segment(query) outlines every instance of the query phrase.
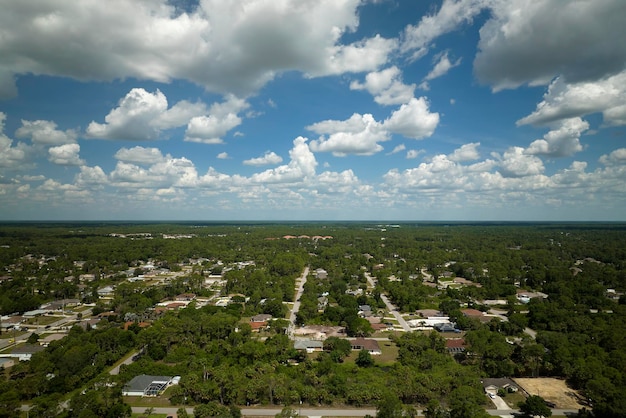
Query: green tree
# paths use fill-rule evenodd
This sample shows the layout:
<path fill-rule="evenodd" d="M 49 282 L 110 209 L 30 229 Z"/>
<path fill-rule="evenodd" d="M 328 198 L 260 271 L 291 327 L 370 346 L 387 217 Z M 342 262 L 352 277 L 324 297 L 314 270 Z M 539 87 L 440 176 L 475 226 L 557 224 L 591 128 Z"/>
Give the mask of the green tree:
<path fill-rule="evenodd" d="M 189 414 L 187 412 L 186 408 L 182 407 L 180 409 L 179 407 L 176 413 L 176 414 L 178 418 L 189 418 Z"/>
<path fill-rule="evenodd" d="M 380 401 L 378 401 L 376 411 L 377 411 L 376 418 L 402 418 L 404 415 L 404 410 L 403 405 L 400 399 L 394 394 L 390 392 L 386 392 L 382 397 Z"/>
<path fill-rule="evenodd" d="M 231 412 L 229 408 L 218 403 L 214 401 L 212 401 L 206 404 L 202 404 L 195 407 L 193 412 L 194 418 L 219 417 L 227 418 L 231 417 Z"/>
<path fill-rule="evenodd" d="M 288 407 L 284 407 L 281 411 L 281 412 L 275 415 L 275 418 L 296 418 L 300 417 L 300 416 L 296 410 L 292 408 Z"/>
<path fill-rule="evenodd" d="M 449 418 L 449 414 L 447 410 L 441 406 L 439 402 L 435 399 L 432 399 L 428 402 L 427 407 L 424 411 L 425 418 Z"/>
<path fill-rule="evenodd" d="M 359 367 L 369 367 L 373 365 L 374 363 L 373 359 L 371 355 L 367 349 L 360 349 L 359 353 L 355 362 Z"/>
<path fill-rule="evenodd" d="M 535 395 L 530 395 L 525 401 L 520 403 L 519 406 L 521 412 L 530 417 L 537 416 L 546 417 L 550 417 L 552 413 L 551 409 L 547 405 L 545 401 L 542 397 Z"/>

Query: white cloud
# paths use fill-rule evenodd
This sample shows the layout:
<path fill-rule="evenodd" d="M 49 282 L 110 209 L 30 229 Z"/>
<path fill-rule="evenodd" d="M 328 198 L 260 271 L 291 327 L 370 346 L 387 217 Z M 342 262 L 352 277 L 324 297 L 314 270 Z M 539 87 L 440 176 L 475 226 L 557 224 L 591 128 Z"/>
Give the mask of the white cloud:
<path fill-rule="evenodd" d="M 273 165 L 281 163 L 283 161 L 282 157 L 281 157 L 274 152 L 266 152 L 262 157 L 254 158 L 247 160 L 243 161 L 243 165 L 261 166 L 266 165 Z"/>
<path fill-rule="evenodd" d="M 202 143 L 207 144 L 219 144 L 224 143 L 222 137 L 226 135 L 232 129 L 241 124 L 242 120 L 240 117 L 234 114 L 230 114 L 223 118 L 219 118 L 213 115 L 195 117 L 188 124 L 186 132 L 185 141 Z"/>
<path fill-rule="evenodd" d="M 144 168 L 137 165 L 119 161 L 109 177 L 112 183 L 119 187 L 134 188 L 166 188 L 171 186 L 184 187 L 197 187 L 199 182 L 197 171 L 193 163 L 189 160 L 185 158 L 174 158 L 169 156 L 161 161 L 156 162 L 148 168 Z"/>
<path fill-rule="evenodd" d="M 457 162 L 463 162 L 476 160 L 480 158 L 480 155 L 477 149 L 480 143 L 469 143 L 463 145 L 447 157 L 452 161 Z"/>
<path fill-rule="evenodd" d="M 163 161 L 164 157 L 160 150 L 157 148 L 147 148 L 139 146 L 131 148 L 122 148 L 118 150 L 114 156 L 117 160 L 133 163 L 142 164 L 148 164 L 148 165 Z"/>
<path fill-rule="evenodd" d="M 26 120 L 22 120 L 22 126 L 16 132 L 16 137 L 21 138 L 30 138 L 33 143 L 47 145 L 60 145 L 72 143 L 76 141 L 78 134 L 73 130 L 62 131 L 57 129 L 56 123 L 52 121 L 40 120 L 30 121 Z"/>
<path fill-rule="evenodd" d="M 186 140 L 211 143 L 221 142 L 220 137 L 242 122 L 236 113 L 248 107 L 246 102 L 231 95 L 227 96 L 225 101 L 221 103 L 215 103 L 209 108 L 202 102 L 193 103 L 183 100 L 168 109 L 168 102 L 166 97 L 158 88 L 153 94 L 141 88 L 134 88 L 125 97 L 120 100 L 118 107 L 110 111 L 103 125 L 92 120 L 86 131 L 88 137 L 102 139 L 135 140 L 153 140 L 161 138 L 163 130 L 187 125 L 187 135 Z"/>
<path fill-rule="evenodd" d="M 424 153 L 424 151 L 422 150 L 408 150 L 406 154 L 406 159 L 414 159 L 418 157 L 420 155 Z"/>
<path fill-rule="evenodd" d="M 348 45 L 341 45 L 328 48 L 328 52 L 323 67 L 316 70 L 309 71 L 308 74 L 315 76 L 337 75 L 349 72 L 356 73 L 376 70 L 387 62 L 389 54 L 398 47 L 396 39 L 386 39 L 377 34 L 372 38 L 367 39 Z"/>
<path fill-rule="evenodd" d="M 44 183 L 37 188 L 38 190 L 50 192 L 61 192 L 74 191 L 78 188 L 71 184 L 64 184 L 52 179 L 47 179 Z"/>
<path fill-rule="evenodd" d="M 421 139 L 431 136 L 439 123 L 439 113 L 430 113 L 428 101 L 423 97 L 418 98 L 412 98 L 407 104 L 403 104 L 398 110 L 394 111 L 390 117 L 386 119 L 383 125 L 385 129 L 389 130 L 390 132 L 402 135 L 408 138 Z"/>
<path fill-rule="evenodd" d="M 321 193 L 326 194 L 336 194 L 341 195 L 344 197 L 352 193 L 359 184 L 359 180 L 352 170 L 345 170 L 342 172 L 332 172 L 326 171 L 317 176 L 311 187 L 313 188 L 315 194 Z"/>
<path fill-rule="evenodd" d="M 318 152 L 331 152 L 337 156 L 344 156 L 348 154 L 365 155 L 371 155 L 382 150 L 384 148 L 377 143 L 389 140 L 389 135 L 382 127 L 381 123 L 376 121 L 371 114 L 362 115 L 355 113 L 348 120 L 342 121 L 330 120 L 319 122 L 307 127 L 307 129 L 322 135 L 328 134 L 328 137 L 322 136 L 317 140 L 311 141 L 311 150 Z"/>
<path fill-rule="evenodd" d="M 80 148 L 79 144 L 71 143 L 49 148 L 48 151 L 49 156 L 48 157 L 49 161 L 55 164 L 62 165 L 69 165 L 78 166 L 84 164 L 84 162 L 79 156 Z"/>
<path fill-rule="evenodd" d="M 238 115 L 239 112 L 249 107 L 249 105 L 244 99 L 240 99 L 230 94 L 223 103 L 214 103 L 209 110 L 210 115 L 193 117 L 188 123 L 185 135 L 185 141 L 209 144 L 219 144 L 224 142 L 222 138 L 231 130 L 241 124 L 242 120 Z"/>
<path fill-rule="evenodd" d="M 453 62 L 451 62 L 448 56 L 447 50 L 446 52 L 439 54 L 435 58 L 437 61 L 431 71 L 427 75 L 424 79 L 427 80 L 432 80 L 440 77 L 444 75 L 451 69 L 461 64 L 461 58 L 460 58 Z"/>
<path fill-rule="evenodd" d="M 0 54 L 5 64 L 0 75 L 0 93 L 7 97 L 16 93 L 14 74 L 56 75 L 78 79 L 107 81 L 132 78 L 165 82 L 177 79 L 186 79 L 218 93 L 236 92 L 243 97 L 257 90 L 281 72 L 293 70 L 315 76 L 375 70 L 384 64 L 397 42 L 376 36 L 346 45 L 341 43 L 342 35 L 357 30 L 359 0 L 285 1 L 250 0 L 245 3 L 203 0 L 190 12 L 177 9 L 165 0 L 116 0 L 113 5 L 96 0 L 82 0 L 79 9 L 72 4 L 50 0 L 39 0 L 37 7 L 8 0 L 2 0 L 0 22 Z"/>
<path fill-rule="evenodd" d="M 406 85 L 402 82 L 401 71 L 395 66 L 393 66 L 378 72 L 371 72 L 366 75 L 364 84 L 357 81 L 351 82 L 350 89 L 355 90 L 366 90 L 373 95 L 376 102 L 383 105 L 387 105 L 407 103 L 413 96 L 415 88 L 415 84 Z"/>
<path fill-rule="evenodd" d="M 387 153 L 387 155 L 390 155 L 395 154 L 399 152 L 403 151 L 407 148 L 406 147 L 404 144 L 400 144 L 395 147 L 394 148 L 391 152 Z"/>
<path fill-rule="evenodd" d="M 622 165 L 626 165 L 626 148 L 621 148 L 611 152 L 610 154 L 601 156 L 599 160 L 602 164 L 607 165 L 615 165 L 617 164 Z"/>
<path fill-rule="evenodd" d="M 76 176 L 74 182 L 79 187 L 89 187 L 100 186 L 104 185 L 108 183 L 108 177 L 104 172 L 101 167 L 97 166 L 92 167 L 86 166 L 81 166 L 80 171 Z"/>
<path fill-rule="evenodd" d="M 423 16 L 420 21 L 416 26 L 410 25 L 406 27 L 400 49 L 403 52 L 412 54 L 414 60 L 426 55 L 433 41 L 440 36 L 454 30 L 462 24 L 471 22 L 476 15 L 478 15 L 489 2 L 489 0 L 444 0 L 439 10 L 435 13 Z"/>
<path fill-rule="evenodd" d="M 553 81 L 534 112 L 518 121 L 517 125 L 532 124 L 545 124 L 564 119 L 579 117 L 598 112 L 603 112 L 605 125 L 621 125 L 626 124 L 626 109 L 624 104 L 626 100 L 626 70 L 621 73 L 593 82 L 568 83 L 561 77 Z"/>
<path fill-rule="evenodd" d="M 0 111 L 0 167 L 4 168 L 13 169 L 20 168 L 27 160 L 28 147 L 23 143 L 19 143 L 13 147 L 13 140 L 6 136 L 4 133 L 6 114 Z"/>
<path fill-rule="evenodd" d="M 525 153 L 524 149 L 520 147 L 511 147 L 510 149 L 504 152 L 502 156 L 495 154 L 493 156 L 499 159 L 500 173 L 505 177 L 526 177 L 540 174 L 544 172 L 544 167 L 542 162 L 538 157 Z"/>
<path fill-rule="evenodd" d="M 119 102 L 119 106 L 108 113 L 103 124 L 92 121 L 87 128 L 87 135 L 93 138 L 104 139 L 129 140 L 154 140 L 158 138 L 161 131 L 156 122 L 160 116 L 167 111 L 168 104 L 165 95 L 158 90 L 154 93 L 150 93 L 141 88 L 134 88 Z"/>
<path fill-rule="evenodd" d="M 227 152 L 222 152 L 217 155 L 218 160 L 219 159 L 228 159 L 230 158 Z"/>
<path fill-rule="evenodd" d="M 294 146 L 290 151 L 290 162 L 286 165 L 284 165 L 255 174 L 250 178 L 253 183 L 289 183 L 300 182 L 307 178 L 312 178 L 315 174 L 317 162 L 307 143 L 307 139 L 303 137 L 298 137 L 293 142 Z"/>
<path fill-rule="evenodd" d="M 563 120 L 558 128 L 550 131 L 544 135 L 543 139 L 539 139 L 532 142 L 526 152 L 532 155 L 540 155 L 552 157 L 564 157 L 571 156 L 577 152 L 581 152 L 583 148 L 579 141 L 581 134 L 589 128 L 589 124 L 578 117 L 574 118 Z"/>
<path fill-rule="evenodd" d="M 311 141 L 311 149 L 316 152 L 331 152 L 336 156 L 344 156 L 349 154 L 362 155 L 371 155 L 384 150 L 379 142 L 388 141 L 393 133 L 402 135 L 407 138 L 420 139 L 432 135 L 439 121 L 439 113 L 431 113 L 428 108 L 428 103 L 424 97 L 418 99 L 413 98 L 394 112 L 383 122 L 377 122 L 371 114 L 354 114 L 348 119 L 343 121 L 333 120 L 322 121 L 306 127 L 309 130 L 321 135 L 317 140 Z"/>
<path fill-rule="evenodd" d="M 622 71 L 626 63 L 626 44 L 615 40 L 626 38 L 626 21 L 623 0 L 577 1 L 547 0 L 509 0 L 488 2 L 491 7 L 491 17 L 480 30 L 479 50 L 474 63 L 475 73 L 480 81 L 493 86 L 495 90 L 516 87 L 527 83 L 533 85 L 546 84 L 559 74 L 570 83 L 602 79 Z"/>
<path fill-rule="evenodd" d="M 184 100 L 182 100 L 164 112 L 154 121 L 154 125 L 158 128 L 163 129 L 168 129 L 185 125 L 194 117 L 202 115 L 207 113 L 207 108 L 205 104 L 201 102 L 194 103 Z"/>

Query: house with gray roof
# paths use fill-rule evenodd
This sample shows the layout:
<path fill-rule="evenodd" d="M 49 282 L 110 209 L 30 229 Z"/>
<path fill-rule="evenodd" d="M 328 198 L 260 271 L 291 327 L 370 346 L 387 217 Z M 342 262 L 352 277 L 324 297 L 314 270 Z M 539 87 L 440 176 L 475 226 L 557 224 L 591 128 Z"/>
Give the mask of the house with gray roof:
<path fill-rule="evenodd" d="M 122 396 L 158 396 L 168 387 L 173 383 L 174 378 L 170 376 L 162 376 L 140 375 L 135 377 L 124 386 L 122 390 Z"/>

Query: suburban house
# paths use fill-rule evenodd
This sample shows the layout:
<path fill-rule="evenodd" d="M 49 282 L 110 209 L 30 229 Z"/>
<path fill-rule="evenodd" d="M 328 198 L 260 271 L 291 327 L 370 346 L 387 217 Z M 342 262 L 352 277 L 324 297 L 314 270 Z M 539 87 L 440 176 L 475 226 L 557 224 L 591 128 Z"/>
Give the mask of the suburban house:
<path fill-rule="evenodd" d="M 455 324 L 449 323 L 438 323 L 434 325 L 433 326 L 433 327 L 436 331 L 441 332 L 461 332 L 456 328 Z"/>
<path fill-rule="evenodd" d="M 172 377 L 168 376 L 139 375 L 135 377 L 124 386 L 122 390 L 122 396 L 158 396 L 168 387 L 177 383 L 181 380 L 179 376 Z"/>
<path fill-rule="evenodd" d="M 180 294 L 175 297 L 176 301 L 186 301 L 188 302 L 194 300 L 196 297 L 197 296 L 193 293 L 182 293 L 184 294 Z"/>
<path fill-rule="evenodd" d="M 324 279 L 328 278 L 328 275 L 327 271 L 321 268 L 317 268 L 319 269 L 316 269 L 314 274 L 317 279 Z"/>
<path fill-rule="evenodd" d="M 461 353 L 466 351 L 466 344 L 464 339 L 462 338 L 453 338 L 451 339 L 446 339 L 445 342 L 445 346 L 448 352 L 452 354 Z"/>
<path fill-rule="evenodd" d="M 101 297 L 109 297 L 113 296 L 115 290 L 114 289 L 112 286 L 105 286 L 105 287 L 98 289 L 97 292 L 100 298 Z"/>
<path fill-rule="evenodd" d="M 259 314 L 254 316 L 253 316 L 250 321 L 251 322 L 267 322 L 267 321 L 272 319 L 272 315 L 268 314 Z"/>
<path fill-rule="evenodd" d="M 4 353 L 0 354 L 0 357 L 16 358 L 20 361 L 27 361 L 31 360 L 33 354 L 45 350 L 45 347 L 38 345 L 28 344 L 24 344 L 24 345 L 13 349 L 10 353 Z"/>
<path fill-rule="evenodd" d="M 52 334 L 50 334 L 38 340 L 39 344 L 42 346 L 47 347 L 51 342 L 60 340 L 66 337 L 66 334 L 56 333 Z"/>
<path fill-rule="evenodd" d="M 490 321 L 490 320 L 495 317 L 485 315 L 484 312 L 480 311 L 476 309 L 468 308 L 464 309 L 461 309 L 461 312 L 465 317 L 478 319 L 480 322 L 485 323 Z"/>
<path fill-rule="evenodd" d="M 306 339 L 308 340 L 296 340 L 294 343 L 294 349 L 302 351 L 306 351 L 308 353 L 312 353 L 316 351 L 323 351 L 323 342 L 318 340 L 312 340 Z"/>
<path fill-rule="evenodd" d="M 377 341 L 372 339 L 357 338 L 351 341 L 351 346 L 352 350 L 360 350 L 365 349 L 372 355 L 378 355 L 382 354 L 381 350 Z"/>
<path fill-rule="evenodd" d="M 519 389 L 513 380 L 506 378 L 485 378 L 481 382 L 486 393 L 491 393 L 496 394 L 500 389 L 505 390 L 509 392 L 517 392 Z"/>

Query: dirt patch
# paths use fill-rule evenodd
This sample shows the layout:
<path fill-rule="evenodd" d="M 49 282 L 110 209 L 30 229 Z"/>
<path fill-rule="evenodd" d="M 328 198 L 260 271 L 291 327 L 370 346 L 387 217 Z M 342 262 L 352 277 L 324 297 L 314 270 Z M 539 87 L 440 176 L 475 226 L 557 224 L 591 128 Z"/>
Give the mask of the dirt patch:
<path fill-rule="evenodd" d="M 547 401 L 555 404 L 557 408 L 564 409 L 579 409 L 583 407 L 578 401 L 581 397 L 576 391 L 568 387 L 564 380 L 553 378 L 515 378 L 514 381 L 529 395 L 539 395 Z"/>
<path fill-rule="evenodd" d="M 333 326 L 313 325 L 302 327 L 294 330 L 294 334 L 297 336 L 315 339 L 325 339 L 332 336 L 340 337 L 344 337 L 346 336 L 344 327 Z"/>

